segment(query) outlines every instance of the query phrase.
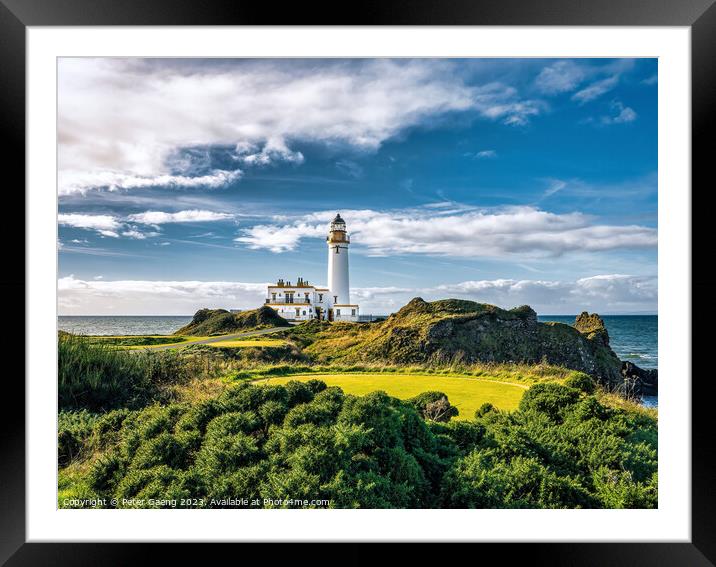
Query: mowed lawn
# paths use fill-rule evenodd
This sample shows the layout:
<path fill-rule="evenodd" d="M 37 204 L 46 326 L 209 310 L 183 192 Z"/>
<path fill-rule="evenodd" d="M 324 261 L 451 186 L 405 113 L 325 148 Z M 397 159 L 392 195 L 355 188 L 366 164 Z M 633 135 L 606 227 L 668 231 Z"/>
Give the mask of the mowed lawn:
<path fill-rule="evenodd" d="M 230 347 L 234 348 L 255 347 L 268 347 L 281 346 L 287 343 L 283 340 L 277 339 L 257 339 L 253 340 L 249 339 L 236 339 L 232 340 L 227 340 L 209 343 L 208 346 L 219 347 Z"/>
<path fill-rule="evenodd" d="M 357 395 L 364 395 L 377 390 L 381 390 L 394 397 L 407 399 L 426 391 L 439 391 L 445 393 L 452 404 L 458 408 L 459 416 L 455 419 L 472 419 L 476 410 L 483 404 L 489 402 L 497 408 L 508 411 L 516 409 L 527 387 L 523 385 L 459 376 L 446 376 L 384 373 L 378 374 L 338 373 L 340 374 L 312 374 L 273 378 L 257 381 L 258 384 L 284 384 L 292 380 L 306 380 L 315 379 L 323 381 L 329 386 L 338 386 L 346 393 Z"/>

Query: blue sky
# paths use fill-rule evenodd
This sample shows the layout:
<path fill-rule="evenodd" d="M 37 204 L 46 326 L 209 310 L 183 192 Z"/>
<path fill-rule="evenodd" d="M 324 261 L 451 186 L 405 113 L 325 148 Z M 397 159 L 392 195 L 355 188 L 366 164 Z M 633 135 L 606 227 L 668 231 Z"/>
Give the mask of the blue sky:
<path fill-rule="evenodd" d="M 657 63 L 655 59 L 272 60 L 62 59 L 59 64 L 58 177 L 59 207 L 59 301 L 61 314 L 188 314 L 201 307 L 252 307 L 261 303 L 265 284 L 280 277 L 326 284 L 326 223 L 340 210 L 352 235 L 351 262 L 352 299 L 361 303 L 364 313 L 392 312 L 417 294 L 426 298 L 461 297 L 510 307 L 528 302 L 543 314 L 571 314 L 586 309 L 603 313 L 656 312 L 657 295 Z"/>

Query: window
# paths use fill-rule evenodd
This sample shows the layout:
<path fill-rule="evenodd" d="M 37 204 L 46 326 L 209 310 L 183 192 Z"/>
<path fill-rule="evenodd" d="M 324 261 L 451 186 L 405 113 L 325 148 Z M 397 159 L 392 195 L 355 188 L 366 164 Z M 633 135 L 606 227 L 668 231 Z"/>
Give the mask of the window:
<path fill-rule="evenodd" d="M 341 313 L 340 310 L 341 309 L 337 309 L 336 311 L 336 315 L 339 316 L 340 316 Z"/>
<path fill-rule="evenodd" d="M 334 295 L 333 298 L 334 296 L 334 303 L 337 303 L 337 296 Z"/>
<path fill-rule="evenodd" d="M 319 302 L 322 302 L 323 300 L 323 294 L 319 294 Z"/>
<path fill-rule="evenodd" d="M 295 313 L 297 317 L 300 316 L 300 310 L 301 309 L 297 308 L 295 309 Z"/>
<path fill-rule="evenodd" d="M 303 313 L 304 317 L 306 315 L 306 311 L 304 309 Z"/>
<path fill-rule="evenodd" d="M 356 314 L 356 310 L 354 309 L 352 309 L 352 316 L 355 316 Z"/>

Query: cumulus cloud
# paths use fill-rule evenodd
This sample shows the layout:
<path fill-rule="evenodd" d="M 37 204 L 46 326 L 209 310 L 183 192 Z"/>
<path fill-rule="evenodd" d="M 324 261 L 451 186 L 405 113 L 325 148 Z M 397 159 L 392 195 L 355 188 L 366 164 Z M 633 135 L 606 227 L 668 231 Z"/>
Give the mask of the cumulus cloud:
<path fill-rule="evenodd" d="M 348 224 L 356 250 L 371 255 L 419 254 L 426 255 L 464 257 L 503 257 L 507 256 L 552 257 L 571 252 L 591 252 L 627 248 L 655 247 L 657 243 L 657 232 L 655 228 L 633 225 L 613 225 L 597 224 L 591 218 L 580 213 L 555 214 L 531 207 L 514 207 L 491 211 L 478 210 L 442 209 L 430 208 L 384 212 L 369 210 L 346 211 L 342 213 Z M 326 211 L 305 216 L 290 224 L 259 225 L 246 229 L 236 240 L 256 249 L 267 249 L 278 253 L 294 250 L 303 238 L 325 237 L 326 225 L 336 212 Z"/>
<path fill-rule="evenodd" d="M 586 75 L 585 69 L 581 66 L 571 61 L 558 61 L 542 69 L 535 81 L 535 85 L 537 89 L 545 94 L 552 95 L 572 91 L 582 82 Z"/>
<path fill-rule="evenodd" d="M 457 282 L 428 287 L 368 287 L 351 289 L 352 299 L 360 303 L 363 314 L 381 314 L 394 312 L 414 297 L 420 296 L 427 300 L 433 300 L 454 297 L 495 304 L 505 308 L 528 304 L 542 314 L 574 314 L 585 310 L 605 312 L 657 311 L 657 278 L 653 276 L 639 276 L 615 274 L 593 276 L 570 281 L 496 279 Z M 58 279 L 59 306 L 61 315 L 95 315 L 125 313 L 154 315 L 191 314 L 200 308 L 255 308 L 263 303 L 267 283 L 180 281 L 122 280 L 118 281 L 82 280 L 71 275 Z"/>
<path fill-rule="evenodd" d="M 232 182 L 240 177 L 241 171 L 220 170 L 197 177 L 169 170 L 167 161 L 178 149 L 218 145 L 234 147 L 236 163 L 251 166 L 267 165 L 278 160 L 300 163 L 304 156 L 289 146 L 297 140 L 330 144 L 345 144 L 360 150 L 375 150 L 385 141 L 407 129 L 451 112 L 471 111 L 484 118 L 520 126 L 545 108 L 540 101 L 525 99 L 514 88 L 500 83 L 468 84 L 450 61 L 425 59 L 405 60 L 372 59 L 358 60 L 328 60 L 318 65 L 277 60 L 237 61 L 218 64 L 107 58 L 60 58 L 58 66 L 58 123 L 60 194 L 77 193 L 95 187 L 130 189 L 155 185 L 214 187 Z"/>
<path fill-rule="evenodd" d="M 595 82 L 583 89 L 576 92 L 572 97 L 572 99 L 582 104 L 593 100 L 612 90 L 618 83 L 619 76 L 617 75 L 613 75 L 606 78 Z"/>

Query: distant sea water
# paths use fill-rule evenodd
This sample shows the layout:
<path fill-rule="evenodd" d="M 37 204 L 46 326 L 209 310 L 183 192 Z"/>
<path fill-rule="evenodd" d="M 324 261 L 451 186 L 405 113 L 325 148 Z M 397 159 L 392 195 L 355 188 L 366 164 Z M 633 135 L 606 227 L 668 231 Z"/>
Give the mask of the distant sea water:
<path fill-rule="evenodd" d="M 75 334 L 94 335 L 167 335 L 173 333 L 193 319 L 191 315 L 184 316 L 58 316 L 58 329 Z"/>
<path fill-rule="evenodd" d="M 645 369 L 658 368 L 658 346 L 657 341 L 658 315 L 635 315 L 633 316 L 602 316 L 610 337 L 611 347 L 622 360 L 630 361 Z M 77 334 L 98 335 L 136 335 L 153 334 L 158 335 L 171 334 L 192 320 L 192 315 L 184 316 L 60 316 L 58 321 L 59 329 Z M 552 321 L 570 324 L 574 324 L 575 316 L 560 316 L 542 315 L 537 318 L 541 321 Z M 658 401 L 656 395 L 643 398 L 645 405 L 658 406 Z"/>

